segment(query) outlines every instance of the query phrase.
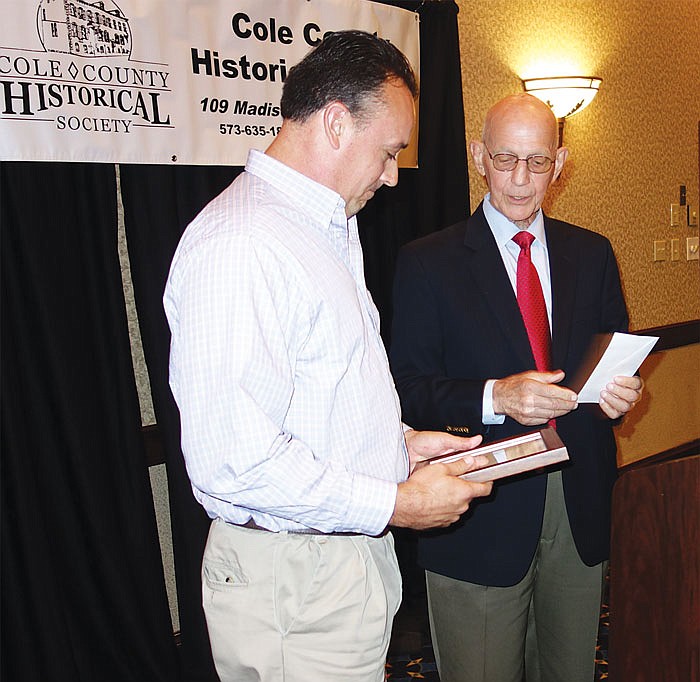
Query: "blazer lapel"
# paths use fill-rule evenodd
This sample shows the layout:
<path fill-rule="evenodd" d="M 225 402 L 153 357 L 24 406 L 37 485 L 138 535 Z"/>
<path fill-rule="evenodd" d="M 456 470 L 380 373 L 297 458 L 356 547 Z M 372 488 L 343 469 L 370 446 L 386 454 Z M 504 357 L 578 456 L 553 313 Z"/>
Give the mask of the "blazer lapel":
<path fill-rule="evenodd" d="M 575 249 L 569 247 L 569 236 L 566 231 L 558 228 L 556 222 L 544 216 L 550 270 L 552 297 L 552 368 L 560 368 L 565 366 L 569 344 L 573 316 L 575 289 L 577 274 Z"/>
<path fill-rule="evenodd" d="M 471 254 L 466 263 L 484 299 L 490 307 L 494 318 L 498 322 L 504 337 L 511 344 L 511 351 L 523 366 L 530 366 L 534 368 L 534 361 L 526 331 L 513 289 L 504 266 L 503 261 L 492 233 L 489 227 L 480 204 L 474 213 L 467 221 L 464 244 Z"/>

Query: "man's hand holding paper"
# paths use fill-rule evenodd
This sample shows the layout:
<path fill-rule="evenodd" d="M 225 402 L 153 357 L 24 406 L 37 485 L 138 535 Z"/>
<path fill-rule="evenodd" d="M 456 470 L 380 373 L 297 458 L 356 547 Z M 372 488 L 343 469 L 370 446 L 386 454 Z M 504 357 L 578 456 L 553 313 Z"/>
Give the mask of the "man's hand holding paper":
<path fill-rule="evenodd" d="M 599 404 L 604 413 L 612 419 L 616 419 L 627 413 L 640 399 L 643 387 L 643 380 L 638 376 L 617 376 L 600 391 Z"/>
<path fill-rule="evenodd" d="M 493 405 L 495 414 L 504 414 L 527 426 L 541 425 L 552 419 L 559 418 L 577 407 L 577 397 L 575 392 L 564 386 L 558 384 L 566 377 L 563 371 L 539 372 L 533 370 L 506 377 L 495 382 L 493 388 Z"/>
<path fill-rule="evenodd" d="M 612 419 L 616 419 L 624 415 L 639 401 L 643 387 L 642 379 L 634 375 L 657 341 L 658 337 L 632 335 L 617 332 L 611 335 L 599 335 L 590 350 L 588 359 L 584 363 L 572 384 L 572 388 L 578 392 L 578 403 L 598 403 L 605 414 Z"/>

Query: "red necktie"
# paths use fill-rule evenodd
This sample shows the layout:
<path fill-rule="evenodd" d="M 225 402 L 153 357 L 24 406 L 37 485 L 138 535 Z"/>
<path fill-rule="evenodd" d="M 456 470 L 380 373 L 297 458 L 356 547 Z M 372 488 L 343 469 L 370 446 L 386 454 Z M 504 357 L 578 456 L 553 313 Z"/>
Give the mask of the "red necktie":
<path fill-rule="evenodd" d="M 522 230 L 512 238 L 521 249 L 518 257 L 516 278 L 517 300 L 525 326 L 538 371 L 547 371 L 550 367 L 550 359 L 551 337 L 546 307 L 540 281 L 535 267 L 531 259 L 530 247 L 535 238 L 531 233 Z M 556 420 L 550 419 L 547 424 L 552 428 L 556 428 Z"/>
<path fill-rule="evenodd" d="M 550 356 L 551 338 L 546 307 L 539 278 L 535 267 L 531 259 L 530 248 L 535 236 L 528 232 L 523 230 L 514 235 L 513 240 L 521 248 L 517 263 L 517 300 L 526 329 L 538 371 L 547 371 L 550 367 Z"/>

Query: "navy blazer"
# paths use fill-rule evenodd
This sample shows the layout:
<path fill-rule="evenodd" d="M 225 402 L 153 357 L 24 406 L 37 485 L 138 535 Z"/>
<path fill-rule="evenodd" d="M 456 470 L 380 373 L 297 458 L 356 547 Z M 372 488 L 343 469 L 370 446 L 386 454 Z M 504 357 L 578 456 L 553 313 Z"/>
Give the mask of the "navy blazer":
<path fill-rule="evenodd" d="M 484 382 L 536 368 L 517 301 L 481 204 L 469 219 L 402 247 L 397 262 L 390 360 L 402 407 L 404 422 L 417 429 L 442 430 L 462 434 L 484 434 L 485 442 L 534 430 L 507 417 L 503 425 L 483 426 L 481 419 Z M 464 518 L 449 528 L 422 533 L 419 540 L 420 565 L 436 573 L 479 584 L 502 586 L 514 585 L 524 577 L 533 557 L 541 530 L 547 475 L 536 471 L 496 482 L 491 496 L 474 502 Z M 595 333 L 627 330 L 628 320 L 617 264 L 609 241 L 602 235 L 544 216 L 552 287 L 552 367 L 566 372 L 563 385 L 574 375 Z M 557 420 L 557 431 L 569 451 L 570 461 L 560 465 L 569 519 L 577 548 L 583 561 L 591 566 L 609 557 L 610 497 L 616 476 L 616 449 L 611 422 L 596 405 L 583 405 Z"/>

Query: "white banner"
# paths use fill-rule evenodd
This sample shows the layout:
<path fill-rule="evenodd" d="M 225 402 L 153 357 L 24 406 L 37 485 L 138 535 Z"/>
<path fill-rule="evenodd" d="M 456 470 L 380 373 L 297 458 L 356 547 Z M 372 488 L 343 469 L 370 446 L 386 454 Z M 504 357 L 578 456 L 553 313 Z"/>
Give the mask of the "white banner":
<path fill-rule="evenodd" d="M 401 48 L 419 74 L 418 14 L 366 0 L 194 0 L 183 2 L 153 0 L 2 0 L 0 7 L 0 160 L 65 161 L 165 164 L 244 165 L 249 147 L 265 149 L 281 126 L 279 104 L 283 82 L 289 69 L 330 31 L 355 28 L 377 33 Z M 415 134 L 412 146 L 401 154 L 401 166 L 416 166 Z"/>

